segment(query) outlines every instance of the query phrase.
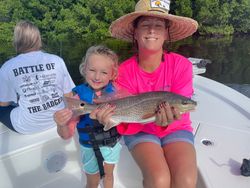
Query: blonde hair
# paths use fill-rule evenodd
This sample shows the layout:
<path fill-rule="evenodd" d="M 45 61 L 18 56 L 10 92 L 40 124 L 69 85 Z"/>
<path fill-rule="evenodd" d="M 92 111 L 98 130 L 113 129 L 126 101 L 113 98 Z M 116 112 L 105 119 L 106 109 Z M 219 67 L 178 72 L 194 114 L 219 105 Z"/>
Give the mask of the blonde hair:
<path fill-rule="evenodd" d="M 38 27 L 37 27 L 32 23 L 28 21 L 21 21 L 17 23 L 14 30 L 14 37 L 13 44 L 17 53 L 25 53 L 31 51 L 35 51 L 40 50 L 40 49 L 42 46 L 41 36 Z"/>
<path fill-rule="evenodd" d="M 93 46 L 88 49 L 85 56 L 84 56 L 80 65 L 79 64 L 79 68 L 80 74 L 84 77 L 85 77 L 86 69 L 86 67 L 88 63 L 90 56 L 95 54 L 96 55 L 102 55 L 107 57 L 112 61 L 114 66 L 113 67 L 113 80 L 117 77 L 118 71 L 118 57 L 115 52 L 105 46 L 101 45 L 96 45 L 98 46 Z"/>

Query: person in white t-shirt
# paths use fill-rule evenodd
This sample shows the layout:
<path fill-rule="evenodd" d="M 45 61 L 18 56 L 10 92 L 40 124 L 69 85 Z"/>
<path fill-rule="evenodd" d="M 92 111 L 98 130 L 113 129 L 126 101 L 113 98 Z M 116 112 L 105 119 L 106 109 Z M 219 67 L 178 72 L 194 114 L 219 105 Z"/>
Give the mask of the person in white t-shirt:
<path fill-rule="evenodd" d="M 39 30 L 35 25 L 28 21 L 19 21 L 15 27 L 14 32 L 14 46 L 18 55 L 4 63 L 0 69 L 0 78 L 1 82 L 0 93 L 0 122 L 16 132 L 24 134 L 30 134 L 40 132 L 56 126 L 56 124 L 53 119 L 53 114 L 57 111 L 64 108 L 63 97 L 68 95 L 75 86 L 70 76 L 64 61 L 58 56 L 41 51 L 42 45 L 41 36 Z M 11 105 L 14 103 L 18 105 Z"/>

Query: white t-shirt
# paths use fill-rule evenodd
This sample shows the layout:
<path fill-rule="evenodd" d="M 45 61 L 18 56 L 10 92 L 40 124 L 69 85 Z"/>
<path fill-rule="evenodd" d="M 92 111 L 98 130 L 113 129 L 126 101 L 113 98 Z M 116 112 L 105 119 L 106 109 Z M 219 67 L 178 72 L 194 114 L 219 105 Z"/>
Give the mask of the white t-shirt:
<path fill-rule="evenodd" d="M 56 125 L 53 119 L 53 114 L 58 110 L 64 108 L 63 98 L 63 94 L 71 92 L 71 89 L 75 86 L 69 74 L 63 59 L 57 56 L 40 51 L 35 51 L 16 56 L 3 64 L 0 70 L 0 102 L 8 102 L 12 101 L 17 103 L 20 105 L 12 110 L 10 116 L 13 127 L 20 133 L 27 134 L 43 131 L 48 129 Z"/>

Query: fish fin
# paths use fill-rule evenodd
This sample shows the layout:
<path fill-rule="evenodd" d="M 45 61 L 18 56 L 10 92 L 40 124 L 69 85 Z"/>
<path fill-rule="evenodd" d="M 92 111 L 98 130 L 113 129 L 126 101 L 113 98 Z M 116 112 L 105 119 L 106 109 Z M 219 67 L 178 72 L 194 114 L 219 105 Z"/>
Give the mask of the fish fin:
<path fill-rule="evenodd" d="M 118 126 L 116 125 L 120 124 L 113 121 L 110 121 L 108 124 L 104 125 L 104 126 L 103 130 L 106 131 L 112 128 L 113 127 Z"/>
<path fill-rule="evenodd" d="M 140 122 L 141 124 L 145 124 L 149 123 L 154 122 L 156 118 L 154 117 L 156 116 L 152 116 L 152 117 L 146 119 L 142 119 Z"/>
<path fill-rule="evenodd" d="M 120 87 L 116 84 L 115 87 L 115 91 L 110 93 L 110 92 L 108 93 L 104 91 L 99 97 L 93 99 L 94 103 L 98 104 L 102 103 L 106 103 L 110 101 L 116 100 L 122 98 L 129 97 L 127 96 L 131 96 L 134 95 L 130 93 L 126 90 Z"/>
<path fill-rule="evenodd" d="M 65 107 L 73 111 L 73 115 L 74 117 L 77 116 L 84 114 L 84 107 L 87 103 L 86 102 L 76 98 L 67 97 L 63 97 L 63 102 L 64 100 Z"/>
<path fill-rule="evenodd" d="M 155 113 L 147 113 L 149 114 L 144 114 L 142 117 L 142 119 L 147 119 L 151 118 L 155 116 Z"/>

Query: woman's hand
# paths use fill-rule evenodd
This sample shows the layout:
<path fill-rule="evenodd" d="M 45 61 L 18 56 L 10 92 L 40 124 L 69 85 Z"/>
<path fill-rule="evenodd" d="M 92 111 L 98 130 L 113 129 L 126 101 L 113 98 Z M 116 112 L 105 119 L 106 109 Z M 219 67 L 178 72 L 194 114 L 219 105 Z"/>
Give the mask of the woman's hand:
<path fill-rule="evenodd" d="M 110 118 L 114 113 L 114 111 L 116 107 L 114 105 L 108 104 L 103 104 L 105 105 L 101 105 L 90 113 L 90 118 L 92 119 L 96 119 L 98 120 L 100 124 L 104 125 L 108 125 L 111 121 L 110 122 Z"/>
<path fill-rule="evenodd" d="M 156 118 L 155 123 L 160 126 L 166 126 L 170 124 L 175 120 L 179 120 L 181 117 L 181 115 L 178 109 L 170 106 L 169 103 L 165 102 L 162 102 L 158 107 L 156 111 Z"/>

